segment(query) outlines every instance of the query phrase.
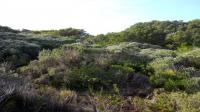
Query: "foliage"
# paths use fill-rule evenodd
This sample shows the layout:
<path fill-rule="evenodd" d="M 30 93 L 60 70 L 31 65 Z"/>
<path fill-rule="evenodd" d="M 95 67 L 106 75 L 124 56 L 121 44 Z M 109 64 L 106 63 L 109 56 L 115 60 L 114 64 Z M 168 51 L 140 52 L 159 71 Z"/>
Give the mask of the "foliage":
<path fill-rule="evenodd" d="M 8 80 L 11 85 L 19 86 L 15 83 L 17 78 L 21 79 L 29 83 L 20 83 L 20 87 L 15 87 L 13 92 L 14 97 L 9 97 L 6 103 L 0 109 L 0 111 L 14 111 L 18 112 L 33 111 L 41 111 L 44 103 L 46 111 L 76 111 L 72 109 L 91 111 L 93 110 L 113 112 L 123 111 L 128 108 L 138 112 L 172 112 L 176 111 L 185 112 L 195 112 L 199 111 L 200 71 L 200 51 L 199 47 L 200 40 L 199 36 L 200 32 L 200 24 L 199 19 L 187 22 L 179 21 L 154 21 L 141 23 L 137 23 L 124 31 L 93 36 L 86 33 L 84 30 L 71 28 L 56 30 L 50 30 L 34 31 L 26 30 L 20 31 L 14 30 L 8 27 L 4 27 L 0 26 L 0 75 L 4 75 L 0 79 L 0 87 L 1 85 L 1 80 Z M 147 98 L 137 96 L 121 94 L 123 89 L 131 93 L 134 87 L 137 87 L 136 92 L 139 93 L 145 92 L 146 87 L 151 87 L 152 92 L 147 92 Z M 0 92 L 0 95 L 9 91 L 9 84 L 2 82 L 3 88 Z M 144 76 L 146 81 L 152 83 L 146 83 L 139 78 Z M 138 82 L 140 83 L 133 83 L 130 81 Z M 140 87 L 138 84 L 145 85 Z M 3 77 L 9 77 L 11 80 Z M 130 83 L 130 87 L 126 86 Z M 135 76 L 133 81 L 133 76 Z M 152 94 L 153 89 L 154 93 Z"/>
<path fill-rule="evenodd" d="M 166 37 L 166 42 L 167 46 L 174 48 L 183 44 L 190 46 L 199 46 L 200 40 L 199 33 L 200 35 L 200 20 L 194 20 L 189 22 L 188 22 L 186 27 L 183 29 L 181 29 L 181 30 L 174 33 L 170 34 Z"/>
<path fill-rule="evenodd" d="M 20 31 L 16 30 L 15 30 L 9 27 L 5 26 L 0 26 L 0 32 L 9 32 L 18 33 Z"/>
<path fill-rule="evenodd" d="M 200 69 L 200 50 L 198 49 L 194 49 L 194 50 L 187 52 L 177 58 L 179 59 L 176 60 L 176 64 L 178 65 L 181 65 L 187 67 L 193 67 L 197 69 Z"/>
<path fill-rule="evenodd" d="M 27 65 L 31 60 L 36 59 L 38 55 L 40 50 L 45 49 L 53 49 L 59 47 L 64 44 L 76 42 L 75 40 L 71 40 L 68 38 L 57 39 L 55 38 L 50 37 L 46 37 L 34 34 L 27 32 L 29 33 L 19 32 L 21 33 L 11 32 L 7 32 L 3 31 L 5 32 L 0 32 L 0 63 L 4 62 L 8 62 L 12 64 L 15 68 L 20 66 Z"/>
<path fill-rule="evenodd" d="M 67 37 L 78 38 L 82 38 L 89 35 L 90 34 L 86 33 L 83 29 L 81 29 L 67 28 L 66 29 L 52 30 L 46 30 L 38 31 L 34 31 L 35 34 L 46 35 L 47 36 L 62 37 Z"/>
<path fill-rule="evenodd" d="M 122 65 L 115 63 L 111 60 L 108 62 L 105 60 L 110 59 L 111 59 L 109 54 L 102 54 L 104 53 L 103 49 L 101 52 L 88 52 L 91 50 L 86 47 L 79 45 L 72 44 L 70 45 L 65 45 L 59 49 L 55 49 L 52 51 L 44 50 L 40 53 L 38 61 L 32 61 L 29 66 L 21 68 L 22 73 L 25 75 L 30 77 L 40 84 L 45 84 L 53 86 L 57 88 L 63 88 L 61 87 L 68 88 L 78 90 L 83 90 L 88 89 L 92 87 L 95 90 L 99 90 L 102 88 L 109 90 L 113 87 L 113 84 L 117 84 L 119 87 L 121 77 L 126 74 L 133 71 L 133 68 L 132 68 L 127 65 Z"/>
<path fill-rule="evenodd" d="M 175 49 L 183 44 L 189 46 L 199 46 L 200 41 L 199 34 L 199 22 L 200 24 L 199 19 L 187 22 L 179 21 L 154 21 L 141 23 L 137 23 L 132 26 L 121 32 L 115 33 L 109 33 L 105 35 L 100 35 L 94 36 L 96 37 L 91 36 L 85 39 L 86 44 L 87 43 L 94 44 L 99 44 L 104 46 L 109 45 L 117 44 L 121 42 L 133 42 L 146 43 L 158 45 L 172 49 Z"/>

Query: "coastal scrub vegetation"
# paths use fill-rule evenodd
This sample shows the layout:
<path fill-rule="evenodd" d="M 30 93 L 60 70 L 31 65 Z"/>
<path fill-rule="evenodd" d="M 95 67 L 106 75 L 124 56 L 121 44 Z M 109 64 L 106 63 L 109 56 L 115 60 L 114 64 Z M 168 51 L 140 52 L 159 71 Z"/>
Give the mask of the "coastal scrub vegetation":
<path fill-rule="evenodd" d="M 98 111 L 107 112 L 122 112 L 126 111 L 137 112 L 199 112 L 200 100 L 200 23 L 200 19 L 187 22 L 181 21 L 154 21 L 135 24 L 121 32 L 114 32 L 106 34 L 102 34 L 95 36 L 91 35 L 82 29 L 69 28 L 57 30 L 44 30 L 40 31 L 22 30 L 17 30 L 4 26 L 0 26 L 0 112 L 63 112 L 67 111 L 78 112 L 94 112 Z"/>

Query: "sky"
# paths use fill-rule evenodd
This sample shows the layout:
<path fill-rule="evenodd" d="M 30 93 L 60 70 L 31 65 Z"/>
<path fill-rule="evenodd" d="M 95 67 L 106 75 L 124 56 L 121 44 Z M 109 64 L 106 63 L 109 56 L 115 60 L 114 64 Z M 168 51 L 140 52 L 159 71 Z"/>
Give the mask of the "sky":
<path fill-rule="evenodd" d="M 145 22 L 155 20 L 180 20 L 189 21 L 195 19 L 200 19 L 200 0 L 0 0 L 0 25 L 7 26 L 16 29 L 44 30 L 53 29 L 57 29 L 73 27 L 74 28 L 83 29 L 89 33 L 94 35 L 103 33 L 104 34 L 110 32 L 116 32 L 121 31 L 125 29 L 138 22 Z"/>

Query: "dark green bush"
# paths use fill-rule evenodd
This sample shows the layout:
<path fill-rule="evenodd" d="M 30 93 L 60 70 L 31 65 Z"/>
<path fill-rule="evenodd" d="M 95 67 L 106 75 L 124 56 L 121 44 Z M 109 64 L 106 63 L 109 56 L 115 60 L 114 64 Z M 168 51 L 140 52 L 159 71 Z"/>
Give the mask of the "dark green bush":
<path fill-rule="evenodd" d="M 0 26 L 0 32 L 6 32 L 19 33 L 20 31 L 12 29 L 12 28 L 5 26 Z"/>
<path fill-rule="evenodd" d="M 190 85 L 189 81 L 186 75 L 184 74 L 179 73 L 172 70 L 165 70 L 167 71 L 160 72 L 155 75 L 154 75 L 150 77 L 152 84 L 154 84 L 155 87 L 162 87 L 169 91 L 185 90 L 189 88 L 187 87 L 193 86 L 191 85 Z"/>

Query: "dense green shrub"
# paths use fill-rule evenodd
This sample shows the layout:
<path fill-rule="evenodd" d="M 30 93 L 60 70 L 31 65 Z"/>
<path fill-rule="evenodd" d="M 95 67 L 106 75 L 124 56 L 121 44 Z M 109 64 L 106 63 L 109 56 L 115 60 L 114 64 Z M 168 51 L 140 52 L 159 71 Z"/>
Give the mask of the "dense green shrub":
<path fill-rule="evenodd" d="M 167 46 L 171 48 L 175 48 L 183 44 L 190 46 L 200 46 L 199 44 L 200 42 L 200 20 L 195 20 L 188 22 L 186 28 L 180 30 L 174 33 L 170 34 L 166 37 L 166 42 L 165 42 Z"/>
<path fill-rule="evenodd" d="M 194 50 L 187 52 L 179 56 L 175 62 L 175 64 L 180 65 L 178 66 L 193 67 L 197 69 L 200 69 L 200 50 L 198 49 L 194 49 Z"/>
<path fill-rule="evenodd" d="M 0 43 L 0 62 L 5 62 L 3 61 L 9 62 L 15 66 L 16 67 L 23 65 L 28 64 L 29 61 L 36 58 L 38 53 L 39 53 L 40 46 L 39 46 L 35 44 L 22 41 L 8 40 L 1 40 Z"/>
<path fill-rule="evenodd" d="M 199 72 L 198 64 L 198 58 L 199 54 L 198 53 L 198 49 L 188 52 L 179 54 L 178 53 L 176 57 L 157 58 L 149 64 L 149 67 L 153 69 L 154 73 L 150 76 L 150 78 L 153 84 L 157 87 L 162 87 L 166 89 L 167 90 L 184 90 L 188 92 L 194 92 L 199 90 L 198 85 L 199 85 L 198 83 L 194 83 L 193 78 L 193 77 L 197 77 Z"/>
<path fill-rule="evenodd" d="M 188 82 L 187 77 L 182 74 L 178 73 L 176 73 L 172 70 L 165 70 L 167 71 L 160 72 L 155 75 L 151 76 L 151 78 L 150 78 L 153 84 L 158 87 L 161 87 L 165 88 L 165 89 L 170 91 L 175 90 L 185 90 L 191 86 L 189 83 L 189 80 Z"/>
<path fill-rule="evenodd" d="M 71 43 L 75 42 L 75 40 L 70 40 L 67 38 L 58 39 L 50 37 L 45 37 L 31 33 L 24 33 L 22 32 L 18 33 L 14 32 L 10 32 L 2 31 L 4 32 L 0 32 L 0 63 L 4 62 L 8 62 L 12 64 L 15 68 L 23 65 L 27 65 L 31 60 L 36 59 L 38 55 L 40 50 L 45 49 L 53 49 L 59 47 L 64 44 Z"/>
<path fill-rule="evenodd" d="M 0 32 L 8 32 L 19 33 L 20 31 L 12 29 L 12 28 L 5 26 L 1 26 L 0 24 Z"/>
<path fill-rule="evenodd" d="M 147 75 L 149 71 L 144 64 L 145 60 L 137 60 L 142 57 L 135 54 L 123 53 L 123 56 L 121 56 L 121 53 L 113 53 L 104 49 L 98 49 L 85 46 L 81 44 L 72 44 L 70 45 L 65 45 L 58 49 L 51 50 L 44 50 L 40 52 L 38 61 L 33 61 L 26 67 L 21 68 L 23 74 L 32 78 L 36 83 L 54 86 L 54 87 L 59 88 L 64 87 L 77 90 L 83 90 L 91 88 L 95 90 L 99 90 L 102 88 L 106 90 L 109 90 L 113 88 L 113 83 L 120 87 L 121 78 L 125 76 L 129 73 L 134 71 L 143 73 Z"/>
<path fill-rule="evenodd" d="M 137 23 L 132 26 L 129 28 L 121 32 L 115 33 L 109 33 L 105 35 L 91 36 L 85 39 L 84 41 L 85 43 L 94 44 L 99 44 L 104 46 L 109 45 L 117 44 L 121 42 L 136 42 L 153 44 L 158 45 L 172 49 L 175 49 L 183 44 L 189 46 L 199 46 L 200 40 L 199 34 L 200 34 L 199 26 L 200 24 L 199 19 L 187 22 L 179 21 L 154 21 L 141 23 Z"/>
<path fill-rule="evenodd" d="M 46 36 L 60 37 L 64 37 L 79 38 L 83 38 L 89 35 L 90 34 L 86 33 L 83 29 L 81 29 L 67 28 L 66 29 L 52 30 L 46 30 L 38 31 L 34 31 L 35 34 L 45 35 Z"/>

